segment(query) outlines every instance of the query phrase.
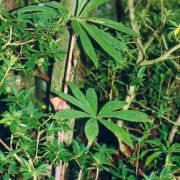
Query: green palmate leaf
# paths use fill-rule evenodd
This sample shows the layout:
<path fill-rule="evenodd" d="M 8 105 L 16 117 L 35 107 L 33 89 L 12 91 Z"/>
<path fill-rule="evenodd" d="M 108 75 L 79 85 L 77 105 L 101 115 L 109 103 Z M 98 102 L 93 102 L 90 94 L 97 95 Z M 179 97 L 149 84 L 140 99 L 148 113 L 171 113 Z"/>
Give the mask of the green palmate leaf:
<path fill-rule="evenodd" d="M 94 48 L 87 34 L 82 27 L 77 21 L 72 21 L 72 26 L 73 30 L 77 33 L 76 34 L 80 36 L 81 43 L 85 51 L 90 58 L 93 62 L 96 67 L 98 66 L 98 61 L 97 56 L 95 52 Z"/>
<path fill-rule="evenodd" d="M 73 94 L 77 99 L 81 105 L 86 110 L 84 111 L 93 116 L 97 115 L 93 113 L 93 111 L 90 104 L 83 93 L 82 93 L 78 87 L 78 86 L 75 85 L 69 82 L 69 86 Z"/>
<path fill-rule="evenodd" d="M 97 7 L 111 0 L 90 0 L 81 13 L 80 16 L 82 16 L 89 13 L 91 11 Z"/>
<path fill-rule="evenodd" d="M 148 157 L 145 163 L 145 167 L 149 165 L 155 158 L 159 157 L 162 152 L 158 151 L 159 152 L 155 152 Z"/>
<path fill-rule="evenodd" d="M 98 114 L 97 113 L 98 104 L 97 95 L 94 89 L 93 88 L 89 88 L 86 92 L 86 97 L 90 104 L 92 109 L 93 109 L 94 113 L 94 114 Z"/>
<path fill-rule="evenodd" d="M 91 145 L 97 136 L 99 132 L 99 129 L 97 119 L 93 118 L 93 119 L 88 120 L 85 125 L 85 133 L 88 140 L 88 145 Z"/>
<path fill-rule="evenodd" d="M 119 139 L 125 143 L 132 148 L 133 148 L 133 144 L 131 138 L 130 139 L 130 134 L 124 129 L 121 127 L 120 127 L 112 122 L 105 120 L 98 120 L 108 129 Z"/>
<path fill-rule="evenodd" d="M 91 22 L 103 25 L 114 29 L 118 31 L 123 32 L 130 35 L 135 36 L 139 36 L 139 34 L 135 32 L 129 28 L 128 28 L 121 23 L 108 19 L 100 18 L 95 17 L 97 18 L 86 18 L 86 20 Z"/>
<path fill-rule="evenodd" d="M 86 30 L 93 39 L 107 52 L 116 60 L 120 62 L 122 59 L 121 53 L 120 53 L 119 49 L 121 46 L 121 42 L 116 39 L 109 34 L 103 31 L 92 25 L 89 25 L 85 23 L 81 23 Z"/>
<path fill-rule="evenodd" d="M 76 118 L 84 118 L 91 117 L 86 113 L 84 112 L 71 109 L 64 109 L 60 110 L 60 111 L 56 113 L 54 117 L 57 118 L 71 119 Z"/>
<path fill-rule="evenodd" d="M 137 122 L 153 122 L 149 119 L 148 115 L 142 112 L 131 110 L 122 110 L 120 111 L 109 112 L 105 112 L 102 114 L 101 112 L 101 117 L 104 117 L 102 118 L 106 117 L 106 118 L 108 117 L 120 119 L 128 121 Z"/>
<path fill-rule="evenodd" d="M 99 113 L 99 117 L 100 116 L 106 113 L 107 112 L 112 112 L 122 108 L 127 104 L 125 101 L 113 100 L 108 102 L 101 108 L 101 109 Z"/>

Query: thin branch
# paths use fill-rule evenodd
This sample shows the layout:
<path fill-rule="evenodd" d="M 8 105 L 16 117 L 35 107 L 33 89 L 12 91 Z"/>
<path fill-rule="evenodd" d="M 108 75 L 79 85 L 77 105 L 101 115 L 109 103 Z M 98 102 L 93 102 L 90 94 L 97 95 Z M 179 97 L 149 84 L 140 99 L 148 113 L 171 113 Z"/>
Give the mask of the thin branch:
<path fill-rule="evenodd" d="M 10 152 L 14 150 L 12 149 L 8 146 L 6 144 L 1 138 L 0 140 L 0 144 L 2 144 L 5 148 L 7 150 Z M 22 165 L 24 166 L 23 162 L 22 161 L 19 156 L 15 153 L 14 155 L 13 155 L 16 160 Z"/>
<path fill-rule="evenodd" d="M 81 180 L 82 179 L 83 169 L 84 168 L 81 168 L 79 173 L 78 176 L 78 180 Z"/>
<path fill-rule="evenodd" d="M 109 95 L 109 100 L 112 100 L 113 94 L 114 84 L 116 75 L 116 71 L 114 71 L 112 77 L 111 87 Z"/>
<path fill-rule="evenodd" d="M 38 131 L 38 133 L 36 143 L 36 151 L 34 161 L 38 158 L 39 144 L 40 140 L 41 132 Z M 39 130 L 40 130 L 40 129 L 39 128 Z"/>
<path fill-rule="evenodd" d="M 125 102 L 127 102 L 127 106 L 126 104 L 123 108 L 123 110 L 128 110 L 130 106 L 130 105 L 133 101 L 136 95 L 136 87 L 134 86 L 130 86 L 128 93 L 128 95 L 126 97 Z"/>
<path fill-rule="evenodd" d="M 166 120 L 167 120 L 167 121 L 175 126 L 180 126 L 180 123 L 171 121 L 170 119 L 164 116 L 161 117 Z"/>
<path fill-rule="evenodd" d="M 177 131 L 177 125 L 174 125 L 171 130 L 169 135 L 169 139 L 170 143 L 172 143 L 174 139 L 174 137 Z M 178 124 L 180 123 L 180 115 L 179 115 L 175 123 Z"/>
<path fill-rule="evenodd" d="M 96 170 L 96 175 L 95 180 L 98 180 L 99 176 L 99 167 L 97 167 Z"/>
<path fill-rule="evenodd" d="M 12 27 L 10 27 L 9 38 L 8 42 L 6 44 L 2 46 L 3 49 L 9 45 L 11 43 L 13 31 L 12 32 Z"/>
<path fill-rule="evenodd" d="M 153 33 L 144 45 L 144 50 L 146 51 L 149 46 L 151 45 L 155 38 L 156 36 L 157 38 L 157 33 L 161 30 L 158 29 L 153 32 Z"/>
<path fill-rule="evenodd" d="M 178 44 L 176 45 L 167 51 L 162 55 L 159 57 L 155 59 L 149 60 L 145 60 L 140 63 L 140 66 L 148 65 L 152 65 L 152 64 L 161 62 L 167 59 L 172 53 L 180 48 L 180 44 Z"/>
<path fill-rule="evenodd" d="M 131 24 L 133 30 L 139 34 L 140 34 L 139 27 L 137 23 L 136 24 L 135 15 L 134 0 L 128 0 L 128 5 L 129 13 Z M 137 63 L 141 61 L 142 61 L 143 57 L 144 53 L 145 55 L 144 51 L 143 44 L 141 40 L 141 37 L 139 37 L 136 39 L 137 41 L 136 45 L 137 43 L 138 53 Z"/>
<path fill-rule="evenodd" d="M 31 39 L 27 41 L 23 42 L 19 42 L 9 43 L 9 45 L 14 46 L 18 46 L 27 44 L 33 42 L 37 41 L 33 38 L 34 39 Z"/>

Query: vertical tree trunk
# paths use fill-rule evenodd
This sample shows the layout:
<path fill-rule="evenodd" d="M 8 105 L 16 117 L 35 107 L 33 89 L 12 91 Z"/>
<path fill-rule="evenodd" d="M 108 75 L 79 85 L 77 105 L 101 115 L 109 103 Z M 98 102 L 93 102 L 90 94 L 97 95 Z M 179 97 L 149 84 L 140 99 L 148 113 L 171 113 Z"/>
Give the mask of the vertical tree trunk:
<path fill-rule="evenodd" d="M 4 0 L 5 8 L 6 11 L 10 11 L 14 9 L 15 9 L 16 5 L 16 0 Z"/>
<path fill-rule="evenodd" d="M 61 59 L 55 62 L 53 66 L 53 69 L 51 81 L 51 92 L 58 91 L 63 91 L 65 84 L 65 78 L 67 62 L 69 55 L 70 45 L 72 36 L 71 32 L 66 28 L 68 27 L 63 27 L 65 28 L 61 28 L 61 30 L 59 33 L 57 38 L 59 38 L 60 39 L 59 44 L 60 49 L 66 52 L 65 54 L 61 56 Z M 63 0 L 62 3 L 72 14 L 74 14 L 76 6 L 76 1 Z M 64 141 L 67 142 L 69 144 L 71 140 L 70 140 L 68 135 L 66 135 Z M 55 110 L 59 110 L 57 109 L 55 108 Z"/>
<path fill-rule="evenodd" d="M 68 61 L 72 58 L 72 54 L 71 50 L 73 49 L 72 46 L 72 42 L 74 46 L 75 41 L 74 36 L 72 36 L 71 32 L 66 28 L 68 27 L 63 27 L 65 28 L 61 28 L 61 32 L 59 32 L 58 37 L 56 37 L 60 39 L 59 44 L 60 49 L 66 52 L 66 54 L 62 55 L 60 61 L 56 61 L 53 66 L 53 69 L 51 81 L 51 92 L 55 91 L 55 90 L 59 91 L 63 91 L 63 90 L 67 92 L 66 84 L 65 84 L 67 80 L 67 77 L 64 77 L 70 72 L 66 72 L 69 68 L 67 62 Z M 65 170 L 66 164 L 63 165 L 61 161 L 59 165 L 59 166 L 56 167 L 55 172 L 55 180 L 63 180 L 65 175 Z M 60 141 L 64 141 L 69 144 L 71 141 L 73 132 L 59 132 L 58 135 L 58 140 Z M 76 1 L 74 0 L 62 0 L 62 4 L 73 14 L 74 14 L 76 7 Z M 71 120 L 69 126 L 73 128 L 74 124 L 74 120 Z M 60 107 L 57 107 L 57 111 L 59 108 Z M 55 106 L 57 105 L 53 104 L 55 108 Z M 51 101 L 53 99 L 52 97 Z"/>
<path fill-rule="evenodd" d="M 61 29 L 57 38 L 61 39 L 60 40 L 60 44 L 59 42 L 60 49 L 66 52 L 64 55 L 62 55 L 60 60 L 55 62 L 54 64 L 52 76 L 51 85 L 51 91 L 58 90 L 63 90 L 64 82 L 64 77 L 66 65 L 66 62 L 68 54 L 70 38 L 70 34 L 67 28 L 65 27 Z M 62 3 L 73 15 L 76 7 L 76 1 L 74 0 L 73 1 L 69 0 L 63 0 Z"/>

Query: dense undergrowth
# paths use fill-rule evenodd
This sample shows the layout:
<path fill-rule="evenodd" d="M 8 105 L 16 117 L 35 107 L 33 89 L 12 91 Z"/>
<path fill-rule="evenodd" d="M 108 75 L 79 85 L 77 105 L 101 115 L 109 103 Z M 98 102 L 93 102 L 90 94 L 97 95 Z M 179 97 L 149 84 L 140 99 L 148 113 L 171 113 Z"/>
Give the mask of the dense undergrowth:
<path fill-rule="evenodd" d="M 75 9 L 75 14 L 68 8 L 65 0 L 61 3 L 56 2 L 40 1 L 35 3 L 31 1 L 28 6 L 19 7 L 8 12 L 1 7 L 0 12 L 0 179 L 6 180 L 11 179 L 79 179 L 101 179 L 105 180 L 116 179 L 129 180 L 142 179 L 151 180 L 158 179 L 167 180 L 178 179 L 179 175 L 180 154 L 179 135 L 178 129 L 180 121 L 179 110 L 179 65 L 180 33 L 178 1 L 150 0 L 134 2 L 133 0 L 123 1 L 93 0 L 87 1 L 78 0 Z M 55 75 L 55 69 L 59 69 L 59 76 Z M 66 42 L 70 42 L 68 46 L 64 47 Z"/>

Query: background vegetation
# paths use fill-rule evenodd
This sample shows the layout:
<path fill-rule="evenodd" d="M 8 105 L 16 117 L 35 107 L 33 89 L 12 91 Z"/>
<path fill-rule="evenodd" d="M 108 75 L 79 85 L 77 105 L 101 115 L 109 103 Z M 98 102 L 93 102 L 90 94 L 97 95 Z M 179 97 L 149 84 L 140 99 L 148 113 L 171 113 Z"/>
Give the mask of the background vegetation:
<path fill-rule="evenodd" d="M 145 179 L 149 180 L 160 179 L 170 180 L 179 178 L 180 151 L 178 126 L 180 122 L 179 107 L 179 93 L 180 87 L 179 74 L 180 24 L 179 20 L 180 4 L 179 0 L 148 0 L 142 1 L 126 0 L 81 0 L 73 1 L 67 0 L 59 1 L 5 0 L 1 0 L 0 17 L 0 179 L 6 180 L 11 179 L 96 179 L 120 179 L 124 180 Z"/>

